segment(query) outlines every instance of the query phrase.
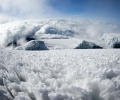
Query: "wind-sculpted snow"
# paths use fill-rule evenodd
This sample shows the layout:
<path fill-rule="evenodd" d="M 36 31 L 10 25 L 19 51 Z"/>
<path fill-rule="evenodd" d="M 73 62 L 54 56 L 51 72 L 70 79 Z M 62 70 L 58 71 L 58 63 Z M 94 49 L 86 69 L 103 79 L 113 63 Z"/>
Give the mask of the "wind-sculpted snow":
<path fill-rule="evenodd" d="M 37 20 L 25 21 L 13 22 L 4 24 L 0 24 L 0 48 L 8 48 L 13 49 L 17 47 L 17 46 L 21 46 L 27 42 L 32 40 L 47 39 L 67 39 L 73 37 L 89 39 L 100 39 L 103 34 L 106 33 L 120 33 L 120 25 L 113 24 L 101 22 L 100 21 L 84 20 L 66 19 L 46 19 L 42 20 Z"/>
<path fill-rule="evenodd" d="M 106 49 L 98 50 L 93 50 L 56 50 L 35 52 L 29 51 L 6 51 L 1 50 L 0 53 L 0 100 L 120 100 L 120 50 L 114 50 L 112 49 L 108 50 Z"/>

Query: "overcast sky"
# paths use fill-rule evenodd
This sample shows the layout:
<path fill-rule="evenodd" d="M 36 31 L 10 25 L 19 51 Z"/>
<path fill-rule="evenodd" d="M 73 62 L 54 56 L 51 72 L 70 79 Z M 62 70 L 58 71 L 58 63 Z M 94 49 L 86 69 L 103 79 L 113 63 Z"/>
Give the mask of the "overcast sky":
<path fill-rule="evenodd" d="M 119 23 L 120 21 L 120 0 L 0 0 L 0 21 L 4 22 L 5 21 L 19 19 L 27 19 L 52 18 L 77 18 L 94 19 L 103 20 L 115 22 Z"/>

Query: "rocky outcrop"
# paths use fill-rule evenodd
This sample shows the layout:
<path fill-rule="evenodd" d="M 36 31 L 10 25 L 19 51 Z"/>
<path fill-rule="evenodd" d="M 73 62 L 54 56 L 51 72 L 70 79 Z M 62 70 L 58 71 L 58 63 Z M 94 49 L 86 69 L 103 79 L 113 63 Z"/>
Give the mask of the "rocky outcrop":
<path fill-rule="evenodd" d="M 120 48 L 120 34 L 112 34 L 114 35 L 110 34 L 104 34 L 101 40 L 103 40 L 105 44 L 106 45 L 112 48 Z"/>
<path fill-rule="evenodd" d="M 49 49 L 45 46 L 44 41 L 32 40 L 28 42 L 23 46 L 20 46 L 14 49 L 19 50 L 47 50 Z"/>
<path fill-rule="evenodd" d="M 84 40 L 74 49 L 100 49 L 103 48 L 99 46 L 94 43 L 85 41 Z"/>

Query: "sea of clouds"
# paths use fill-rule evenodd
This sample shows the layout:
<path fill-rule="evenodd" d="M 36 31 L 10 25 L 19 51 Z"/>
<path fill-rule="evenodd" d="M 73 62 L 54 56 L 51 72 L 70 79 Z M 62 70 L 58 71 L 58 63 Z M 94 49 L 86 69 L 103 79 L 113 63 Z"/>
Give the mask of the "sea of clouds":
<path fill-rule="evenodd" d="M 14 48 L 15 47 L 20 46 L 31 40 L 47 39 L 50 38 L 54 39 L 69 38 L 73 37 L 76 38 L 82 38 L 96 40 L 94 39 L 99 39 L 101 38 L 103 34 L 108 33 L 120 33 L 120 25 L 109 23 L 102 22 L 98 21 L 88 20 L 84 20 L 66 19 L 45 19 L 41 20 L 29 20 L 13 22 L 2 24 L 0 24 L 0 38 L 1 36 L 0 43 L 0 47 L 3 48 L 10 47 Z"/>

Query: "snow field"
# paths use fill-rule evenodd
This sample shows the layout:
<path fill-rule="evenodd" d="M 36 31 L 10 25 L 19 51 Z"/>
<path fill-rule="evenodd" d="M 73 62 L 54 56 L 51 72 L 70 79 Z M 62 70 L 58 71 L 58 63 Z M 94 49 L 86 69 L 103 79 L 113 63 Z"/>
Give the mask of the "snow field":
<path fill-rule="evenodd" d="M 9 51 L 1 50 L 0 53 L 0 100 L 119 100 L 120 98 L 120 54 L 119 56 L 120 51 L 119 50 L 107 49 L 106 50 L 102 49 L 103 50 L 61 50 L 39 51 L 34 52 L 30 51 Z"/>

